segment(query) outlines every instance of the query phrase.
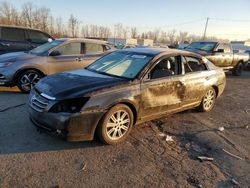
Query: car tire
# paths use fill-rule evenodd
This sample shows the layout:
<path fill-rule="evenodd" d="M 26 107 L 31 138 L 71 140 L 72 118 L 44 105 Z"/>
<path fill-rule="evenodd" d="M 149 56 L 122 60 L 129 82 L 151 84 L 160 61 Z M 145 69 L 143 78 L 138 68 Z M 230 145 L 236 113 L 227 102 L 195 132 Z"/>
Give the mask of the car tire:
<path fill-rule="evenodd" d="M 232 74 L 235 76 L 240 76 L 244 68 L 244 66 L 242 62 L 239 62 L 236 66 L 232 71 Z"/>
<path fill-rule="evenodd" d="M 43 76 L 42 74 L 37 71 L 33 70 L 27 70 L 23 72 L 17 77 L 17 85 L 20 90 L 24 93 L 29 93 L 32 87 L 34 87 L 34 86 Z"/>
<path fill-rule="evenodd" d="M 133 114 L 131 110 L 128 106 L 122 104 L 118 104 L 110 109 L 105 115 L 99 123 L 98 127 L 97 128 L 97 135 L 98 137 L 103 143 L 111 145 L 120 143 L 124 141 L 128 136 L 133 127 L 134 119 Z"/>
<path fill-rule="evenodd" d="M 210 88 L 206 91 L 204 97 L 203 95 L 202 101 L 199 107 L 198 108 L 199 111 L 204 112 L 208 112 L 212 110 L 215 104 L 216 96 L 216 92 L 214 88 L 212 87 Z"/>

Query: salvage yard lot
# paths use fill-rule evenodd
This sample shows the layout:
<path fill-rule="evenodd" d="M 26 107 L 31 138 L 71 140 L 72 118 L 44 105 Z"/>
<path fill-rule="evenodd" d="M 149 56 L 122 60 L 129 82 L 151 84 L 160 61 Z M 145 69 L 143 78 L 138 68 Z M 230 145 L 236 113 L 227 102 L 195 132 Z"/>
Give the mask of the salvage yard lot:
<path fill-rule="evenodd" d="M 66 187 L 110 187 L 132 187 L 222 187 L 249 187 L 250 181 L 250 71 L 246 71 L 241 77 L 233 77 L 227 74 L 227 85 L 224 94 L 218 99 L 214 109 L 208 113 L 200 113 L 194 110 L 187 111 L 142 124 L 135 128 L 126 142 L 116 146 L 106 146 L 97 141 L 90 142 L 70 143 L 46 134 L 39 134 L 29 120 L 25 104 L 28 95 L 21 94 L 17 89 L 0 88 L 0 187 L 51 187 L 55 186 Z M 197 160 L 198 156 L 211 157 L 215 160 L 202 162 Z M 166 142 L 166 135 L 172 136 L 173 140 Z M 224 127 L 224 131 L 218 131 L 218 127 Z M 232 156 L 227 151 L 237 156 Z"/>

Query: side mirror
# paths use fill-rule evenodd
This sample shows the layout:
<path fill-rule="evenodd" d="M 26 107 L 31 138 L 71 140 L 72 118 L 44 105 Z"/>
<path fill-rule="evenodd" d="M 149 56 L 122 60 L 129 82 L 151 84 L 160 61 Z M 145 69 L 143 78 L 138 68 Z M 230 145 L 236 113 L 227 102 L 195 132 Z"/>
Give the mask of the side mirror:
<path fill-rule="evenodd" d="M 48 38 L 48 42 L 52 42 L 53 40 L 54 39 Z"/>
<path fill-rule="evenodd" d="M 214 52 L 223 53 L 224 53 L 224 49 L 218 49 Z"/>
<path fill-rule="evenodd" d="M 56 51 L 52 51 L 49 55 L 50 56 L 60 56 L 61 54 L 59 51 L 55 50 Z"/>

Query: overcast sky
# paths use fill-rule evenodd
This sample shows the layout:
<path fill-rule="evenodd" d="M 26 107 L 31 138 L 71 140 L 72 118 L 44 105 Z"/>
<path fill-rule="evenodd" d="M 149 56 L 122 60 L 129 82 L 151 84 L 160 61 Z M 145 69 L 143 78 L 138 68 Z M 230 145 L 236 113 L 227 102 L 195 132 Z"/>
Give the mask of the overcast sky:
<path fill-rule="evenodd" d="M 209 20 L 207 34 L 223 38 L 242 40 L 250 39 L 250 0 L 170 0 L 90 0 L 32 0 L 31 2 L 38 6 L 44 6 L 50 8 L 52 15 L 56 17 L 62 17 L 66 23 L 71 13 L 75 15 L 83 24 L 95 24 L 113 27 L 114 24 L 121 23 L 126 26 L 134 26 L 138 27 L 139 31 L 144 31 L 156 29 L 159 29 L 167 31 L 173 29 L 184 31 L 199 35 L 203 35 L 206 19 L 207 17 L 212 18 Z M 8 2 L 12 3 L 16 8 L 20 9 L 27 0 L 8 0 Z"/>

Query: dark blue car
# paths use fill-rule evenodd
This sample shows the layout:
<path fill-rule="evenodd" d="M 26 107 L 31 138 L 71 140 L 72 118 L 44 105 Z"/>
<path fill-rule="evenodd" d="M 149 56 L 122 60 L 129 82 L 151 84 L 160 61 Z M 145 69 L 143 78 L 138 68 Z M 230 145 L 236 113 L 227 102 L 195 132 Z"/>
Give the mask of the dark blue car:
<path fill-rule="evenodd" d="M 0 25 L 0 55 L 3 54 L 13 52 L 24 51 L 28 51 L 41 45 L 51 40 L 54 40 L 54 38 L 48 34 L 44 32 L 37 30 L 29 28 L 20 27 L 14 26 L 10 26 Z"/>

